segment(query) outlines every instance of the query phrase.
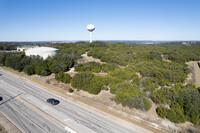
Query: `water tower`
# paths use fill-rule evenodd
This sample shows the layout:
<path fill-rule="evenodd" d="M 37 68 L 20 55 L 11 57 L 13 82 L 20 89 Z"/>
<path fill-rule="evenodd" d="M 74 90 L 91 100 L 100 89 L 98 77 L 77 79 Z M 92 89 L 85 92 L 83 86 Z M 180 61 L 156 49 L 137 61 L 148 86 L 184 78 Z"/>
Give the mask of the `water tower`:
<path fill-rule="evenodd" d="M 88 24 L 90 25 L 87 25 L 86 29 L 87 27 L 87 29 L 90 33 L 90 43 L 92 43 L 92 32 L 95 28 L 96 27 L 92 24 Z"/>

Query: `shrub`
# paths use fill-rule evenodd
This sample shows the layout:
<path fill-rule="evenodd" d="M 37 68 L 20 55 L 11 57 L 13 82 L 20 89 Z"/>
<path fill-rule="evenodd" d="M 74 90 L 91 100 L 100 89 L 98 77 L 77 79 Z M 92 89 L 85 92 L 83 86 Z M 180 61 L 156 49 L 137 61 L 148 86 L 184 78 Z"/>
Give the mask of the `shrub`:
<path fill-rule="evenodd" d="M 164 106 L 160 105 L 162 106 L 157 107 L 156 112 L 161 118 L 165 118 L 167 114 L 167 110 Z"/>
<path fill-rule="evenodd" d="M 102 77 L 98 76 L 95 75 L 89 72 L 79 72 L 81 73 L 77 73 L 72 79 L 71 82 L 72 86 L 78 89 L 84 90 L 87 91 L 92 94 L 96 94 L 100 93 L 101 90 L 104 89 L 104 84 L 103 80 L 104 81 Z"/>
<path fill-rule="evenodd" d="M 145 97 L 143 100 L 145 109 L 147 112 L 152 106 L 151 102 Z"/>
<path fill-rule="evenodd" d="M 171 121 L 175 123 L 183 123 L 187 120 L 186 119 L 182 111 L 176 108 L 174 109 L 168 109 L 167 112 L 166 118 L 167 118 Z"/>
<path fill-rule="evenodd" d="M 72 93 L 74 90 L 71 88 L 69 88 L 69 92 Z"/>
<path fill-rule="evenodd" d="M 89 63 L 78 64 L 75 68 L 76 71 L 83 72 L 87 71 L 90 72 L 88 71 L 93 72 L 99 73 L 101 70 L 101 65 L 99 63 L 93 62 L 87 62 Z"/>
<path fill-rule="evenodd" d="M 68 73 L 60 72 L 59 73 L 55 75 L 55 79 L 64 83 L 70 83 L 71 77 Z"/>
<path fill-rule="evenodd" d="M 47 76 L 51 74 L 51 73 L 47 65 L 45 63 L 44 65 L 40 65 L 35 67 L 35 73 L 38 75 Z"/>
<path fill-rule="evenodd" d="M 51 72 L 56 74 L 63 71 L 64 72 L 68 70 L 69 69 L 64 63 L 56 62 L 50 66 L 50 68 Z"/>
<path fill-rule="evenodd" d="M 22 70 L 28 75 L 32 75 L 35 74 L 34 67 L 32 65 L 29 65 L 25 66 L 26 67 Z"/>

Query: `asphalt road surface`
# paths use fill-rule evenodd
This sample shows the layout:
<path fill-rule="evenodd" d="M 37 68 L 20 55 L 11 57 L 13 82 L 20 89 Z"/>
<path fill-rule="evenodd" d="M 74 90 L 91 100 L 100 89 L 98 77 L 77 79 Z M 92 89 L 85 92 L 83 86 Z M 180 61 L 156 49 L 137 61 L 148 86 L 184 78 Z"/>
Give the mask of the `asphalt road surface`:
<path fill-rule="evenodd" d="M 0 103 L 0 112 L 3 114 L 23 132 L 26 133 L 70 133 L 68 132 L 75 133 L 142 133 L 146 133 L 151 132 L 145 129 L 127 122 L 115 117 L 104 113 L 95 109 L 86 107 L 71 100 L 62 97 L 44 89 L 44 88 L 38 85 L 32 83 L 25 79 L 7 72 L 1 69 L 0 70 L 0 95 L 3 99 Z M 57 105 L 51 105 L 45 101 L 49 98 L 54 98 L 59 100 L 61 102 Z"/>

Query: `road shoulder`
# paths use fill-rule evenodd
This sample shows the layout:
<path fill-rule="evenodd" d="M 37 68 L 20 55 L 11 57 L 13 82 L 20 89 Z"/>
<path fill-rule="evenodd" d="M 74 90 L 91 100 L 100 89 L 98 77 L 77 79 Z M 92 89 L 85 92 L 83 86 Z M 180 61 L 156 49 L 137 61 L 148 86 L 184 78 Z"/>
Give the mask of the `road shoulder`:
<path fill-rule="evenodd" d="M 0 130 L 0 133 L 19 133 L 23 133 L 10 121 L 0 112 L 0 126 L 1 124 L 4 129 L 2 131 L 2 132 Z M 3 131 L 4 130 L 5 128 L 5 131 Z"/>

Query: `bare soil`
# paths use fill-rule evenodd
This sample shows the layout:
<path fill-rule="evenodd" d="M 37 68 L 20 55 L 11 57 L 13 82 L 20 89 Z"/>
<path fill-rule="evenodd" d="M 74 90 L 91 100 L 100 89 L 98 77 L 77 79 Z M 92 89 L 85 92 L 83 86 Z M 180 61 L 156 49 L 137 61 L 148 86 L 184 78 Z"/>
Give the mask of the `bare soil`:
<path fill-rule="evenodd" d="M 67 73 L 72 77 L 78 72 L 75 72 L 75 68 L 73 67 L 67 72 L 65 73 Z"/>
<path fill-rule="evenodd" d="M 168 58 L 168 56 L 166 55 L 161 54 L 161 56 L 163 60 L 164 61 L 171 62 Z"/>
<path fill-rule="evenodd" d="M 141 76 L 140 72 L 136 72 L 136 76 L 137 74 L 139 78 L 142 78 L 142 74 Z"/>
<path fill-rule="evenodd" d="M 106 72 L 102 72 L 102 71 L 98 73 L 94 73 L 95 75 L 102 76 L 106 76 L 108 74 Z"/>
<path fill-rule="evenodd" d="M 77 63 L 83 63 L 92 62 L 96 62 L 101 64 L 105 64 L 105 62 L 103 62 L 99 59 L 93 58 L 92 56 L 88 56 L 87 53 L 89 52 L 87 52 L 81 56 L 84 58 L 77 60 Z"/>

